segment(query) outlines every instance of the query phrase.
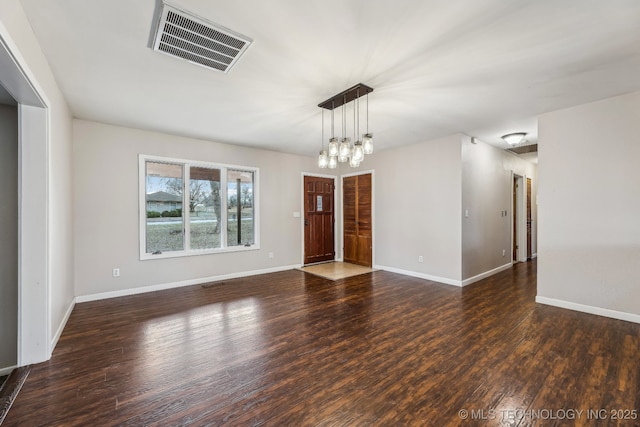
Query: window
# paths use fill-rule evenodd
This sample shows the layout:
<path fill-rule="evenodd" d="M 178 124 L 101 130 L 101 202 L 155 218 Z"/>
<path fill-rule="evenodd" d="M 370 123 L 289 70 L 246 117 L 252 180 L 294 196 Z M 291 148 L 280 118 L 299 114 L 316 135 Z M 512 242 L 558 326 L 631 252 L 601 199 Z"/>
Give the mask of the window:
<path fill-rule="evenodd" d="M 240 170 L 228 170 L 227 175 L 227 218 L 228 230 L 227 241 L 229 246 L 244 245 L 250 245 L 254 238 L 254 214 L 253 199 L 254 185 L 253 181 L 254 177 L 252 172 Z"/>
<path fill-rule="evenodd" d="M 258 249 L 257 175 L 258 169 L 140 155 L 140 259 L 151 259 L 245 250 Z"/>

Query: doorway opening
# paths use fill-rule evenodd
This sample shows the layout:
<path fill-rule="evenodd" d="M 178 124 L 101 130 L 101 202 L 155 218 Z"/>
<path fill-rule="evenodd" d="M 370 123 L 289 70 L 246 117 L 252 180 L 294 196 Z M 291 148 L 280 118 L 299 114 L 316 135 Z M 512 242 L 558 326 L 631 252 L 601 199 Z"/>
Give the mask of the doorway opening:
<path fill-rule="evenodd" d="M 532 183 L 531 179 L 521 175 L 513 174 L 512 185 L 512 262 L 524 262 L 532 258 L 532 208 L 531 191 Z"/>
<path fill-rule="evenodd" d="M 19 173 L 18 169 L 19 161 L 18 153 L 19 149 L 18 136 L 18 114 L 17 103 L 13 102 L 9 94 L 5 92 L 3 97 L 0 93 L 0 196 L 2 200 L 0 207 L 0 255 L 0 377 L 10 372 L 18 363 L 18 301 L 19 279 L 18 274 L 19 266 L 18 257 L 19 247 L 18 243 L 19 235 L 19 211 L 18 207 Z M 0 85 L 0 92 L 5 89 Z"/>
<path fill-rule="evenodd" d="M 49 145 L 50 134 L 48 101 L 39 84 L 20 55 L 16 53 L 18 49 L 5 29 L 0 28 L 0 83 L 18 104 L 18 186 L 18 276 L 17 365 L 23 366 L 48 360 L 51 356 L 51 340 L 49 286 L 50 269 L 49 264 L 50 253 L 49 240 Z"/>

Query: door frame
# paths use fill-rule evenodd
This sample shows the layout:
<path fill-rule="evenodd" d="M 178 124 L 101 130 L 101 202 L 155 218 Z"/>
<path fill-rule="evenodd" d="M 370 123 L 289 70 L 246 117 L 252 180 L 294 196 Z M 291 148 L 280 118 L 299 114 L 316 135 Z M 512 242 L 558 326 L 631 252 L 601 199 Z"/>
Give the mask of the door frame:
<path fill-rule="evenodd" d="M 43 90 L 5 27 L 0 24 L 0 65 L 2 84 L 18 103 L 18 184 L 18 225 L 19 229 L 18 248 L 18 318 L 17 367 L 49 360 L 58 335 L 52 339 L 51 328 L 51 301 L 50 297 L 51 275 L 50 262 L 52 249 L 49 237 L 51 232 L 49 207 L 50 203 L 49 175 L 51 122 L 50 103 Z"/>
<path fill-rule="evenodd" d="M 511 214 L 510 226 L 511 244 L 511 253 L 513 253 L 514 246 L 516 243 L 516 236 L 513 235 L 514 223 L 514 214 L 516 219 L 515 224 L 516 233 L 519 238 L 519 246 L 516 252 L 516 260 L 511 260 L 511 264 L 518 262 L 527 262 L 526 231 L 526 182 L 527 178 L 532 179 L 533 185 L 533 179 L 525 175 L 521 175 L 512 170 L 511 175 L 510 196 L 511 206 L 516 206 L 516 212 Z M 514 179 L 517 179 L 518 185 L 515 203 L 513 199 L 514 190 L 513 187 Z"/>
<path fill-rule="evenodd" d="M 334 201 L 333 199 L 334 207 L 334 253 L 336 254 L 333 261 L 342 261 L 342 259 L 338 257 L 339 252 L 337 251 L 338 245 L 337 233 L 338 229 L 337 212 L 337 201 L 339 200 L 338 195 L 337 176 L 333 175 L 321 174 L 306 172 L 301 172 L 300 190 L 301 198 L 300 225 L 301 235 L 301 245 L 300 264 L 301 266 L 305 265 L 304 261 L 305 255 L 305 223 L 304 219 L 305 211 L 305 194 L 304 179 L 306 176 L 333 179 L 334 187 Z"/>
<path fill-rule="evenodd" d="M 361 171 L 340 175 L 340 194 L 343 195 L 343 185 L 344 181 L 343 178 L 347 177 L 371 174 L 371 200 L 372 206 L 371 210 L 372 232 L 372 268 L 376 268 L 376 240 L 375 201 L 375 170 L 365 170 Z M 343 208 L 342 197 L 340 197 L 340 204 L 339 208 L 340 216 L 340 231 L 339 236 L 340 260 L 344 260 L 344 212 Z"/>

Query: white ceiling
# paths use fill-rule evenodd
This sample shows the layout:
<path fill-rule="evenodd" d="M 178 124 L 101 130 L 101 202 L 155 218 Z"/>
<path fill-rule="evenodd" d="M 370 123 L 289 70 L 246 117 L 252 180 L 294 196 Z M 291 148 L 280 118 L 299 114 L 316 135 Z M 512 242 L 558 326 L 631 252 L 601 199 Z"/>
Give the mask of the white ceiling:
<path fill-rule="evenodd" d="M 152 51 L 149 46 L 157 0 L 21 0 L 28 18 L 75 117 L 211 140 L 315 156 L 320 148 L 320 102 L 361 81 L 375 89 L 369 97 L 370 129 L 374 134 L 377 150 L 461 132 L 506 149 L 499 136 L 513 131 L 528 131 L 530 142 L 536 142 L 538 114 L 640 89 L 640 0 L 335 0 L 313 1 L 287 0 L 176 0 L 171 3 L 254 39 L 254 43 L 228 75 L 219 73 Z"/>

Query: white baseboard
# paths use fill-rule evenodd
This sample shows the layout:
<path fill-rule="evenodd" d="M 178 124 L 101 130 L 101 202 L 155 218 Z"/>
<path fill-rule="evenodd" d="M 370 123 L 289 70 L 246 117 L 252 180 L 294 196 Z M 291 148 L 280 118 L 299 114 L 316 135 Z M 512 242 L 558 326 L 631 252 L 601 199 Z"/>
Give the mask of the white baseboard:
<path fill-rule="evenodd" d="M 71 302 L 64 316 L 62 321 L 59 326 L 51 342 L 51 352 L 53 352 L 62 333 L 65 327 L 72 312 L 76 302 L 76 297 Z"/>
<path fill-rule="evenodd" d="M 207 277 L 167 283 L 136 288 L 79 296 L 76 297 L 75 302 L 78 303 L 94 301 L 124 296 L 127 296 L 169 289 L 200 284 L 204 283 L 252 276 L 289 270 L 301 267 L 301 264 L 284 266 L 252 271 L 234 273 L 223 275 Z"/>
<path fill-rule="evenodd" d="M 567 309 L 611 318 L 636 323 L 640 323 L 640 315 L 631 313 L 622 312 L 614 310 L 575 303 L 567 301 L 544 297 L 542 296 L 536 296 L 536 302 L 543 304 Z"/>
<path fill-rule="evenodd" d="M 461 286 L 466 286 L 488 277 L 508 269 L 512 267 L 513 263 L 508 263 L 493 269 L 477 275 L 467 279 L 463 280 Z"/>
<path fill-rule="evenodd" d="M 379 265 L 375 265 L 374 268 L 404 275 L 423 279 L 436 282 L 443 283 L 449 285 L 461 287 L 461 281 L 442 277 L 435 276 L 423 273 L 391 267 Z"/>
<path fill-rule="evenodd" d="M 532 258 L 531 256 L 532 259 L 537 258 L 538 254 L 536 253 L 532 254 Z"/>
<path fill-rule="evenodd" d="M 6 367 L 4 368 L 0 368 L 0 376 L 7 375 L 13 371 L 13 369 L 17 368 L 18 366 L 16 365 L 14 366 Z"/>

